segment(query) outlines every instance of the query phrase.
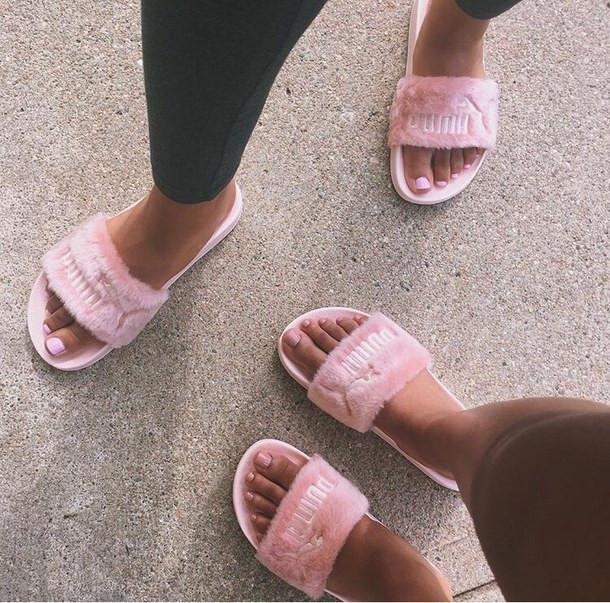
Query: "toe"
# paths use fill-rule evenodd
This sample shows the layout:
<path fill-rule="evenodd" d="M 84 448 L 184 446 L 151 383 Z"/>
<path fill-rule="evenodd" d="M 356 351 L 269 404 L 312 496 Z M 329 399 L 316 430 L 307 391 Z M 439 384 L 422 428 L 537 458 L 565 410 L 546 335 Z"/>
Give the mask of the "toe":
<path fill-rule="evenodd" d="M 244 496 L 252 512 L 250 518 L 260 541 L 268 529 L 280 503 L 299 471 L 307 462 L 302 460 L 294 461 L 281 453 L 273 455 L 268 451 L 261 449 L 255 458 L 252 470 L 246 477 L 247 490 Z"/>
<path fill-rule="evenodd" d="M 51 314 L 59 309 L 63 304 L 63 303 L 53 292 L 48 290 L 48 297 L 46 305 L 46 311 Z"/>
<path fill-rule="evenodd" d="M 284 488 L 278 484 L 270 480 L 260 473 L 252 471 L 246 477 L 246 485 L 248 490 L 265 498 L 277 506 L 281 501 L 286 492 Z"/>
<path fill-rule="evenodd" d="M 46 347 L 51 355 L 58 356 L 67 352 L 76 350 L 81 346 L 93 340 L 93 336 L 89 332 L 84 329 L 77 323 L 72 323 L 70 326 L 59 329 L 46 339 Z"/>
<path fill-rule="evenodd" d="M 52 313 L 50 315 L 43 323 L 47 327 L 44 331 L 48 334 L 68 326 L 74 322 L 72 315 L 68 312 L 66 308 L 62 305 Z"/>
<path fill-rule="evenodd" d="M 468 148 L 463 150 L 464 160 L 464 169 L 470 168 L 475 161 L 477 157 L 477 148 Z"/>
<path fill-rule="evenodd" d="M 409 187 L 414 193 L 419 194 L 425 193 L 432 187 L 432 183 L 434 179 L 431 162 L 432 162 L 433 149 L 409 146 L 403 146 L 403 154 L 405 178 Z"/>
<path fill-rule="evenodd" d="M 336 321 L 331 319 L 323 319 L 319 321 L 320 327 L 326 331 L 337 343 L 339 342 L 349 334 L 345 331 L 342 327 L 338 325 Z"/>
<path fill-rule="evenodd" d="M 269 452 L 263 450 L 257 454 L 254 462 L 256 471 L 271 481 L 280 486 L 284 489 L 288 489 L 291 484 L 304 463 L 298 464 L 287 457 L 282 455 L 273 455 Z"/>
<path fill-rule="evenodd" d="M 316 345 L 326 353 L 330 353 L 338 344 L 338 340 L 333 337 L 324 329 L 320 325 L 318 320 L 305 320 L 301 326 L 302 330 L 306 332 L 314 343 Z"/>
<path fill-rule="evenodd" d="M 270 518 L 273 518 L 277 510 L 277 506 L 267 499 L 259 494 L 248 490 L 245 495 L 246 500 L 253 512 L 258 513 Z"/>
<path fill-rule="evenodd" d="M 450 159 L 451 153 L 449 149 L 437 149 L 434 153 L 432 161 L 435 186 L 442 188 L 448 185 L 450 175 Z"/>
<path fill-rule="evenodd" d="M 464 164 L 464 158 L 462 149 L 451 149 L 450 166 L 450 178 L 456 178 L 462 172 Z"/>
<path fill-rule="evenodd" d="M 257 533 L 261 535 L 264 535 L 268 529 L 271 522 L 269 518 L 263 515 L 257 513 L 251 514 L 251 520 L 254 527 Z"/>
<path fill-rule="evenodd" d="M 327 358 L 327 354 L 314 343 L 307 333 L 297 328 L 293 328 L 286 332 L 282 339 L 283 348 L 287 356 L 304 368 L 310 379 Z"/>
<path fill-rule="evenodd" d="M 360 325 L 357 320 L 353 317 L 343 317 L 338 319 L 337 318 L 337 323 L 345 330 L 347 334 L 351 334 L 354 330 L 358 328 Z"/>

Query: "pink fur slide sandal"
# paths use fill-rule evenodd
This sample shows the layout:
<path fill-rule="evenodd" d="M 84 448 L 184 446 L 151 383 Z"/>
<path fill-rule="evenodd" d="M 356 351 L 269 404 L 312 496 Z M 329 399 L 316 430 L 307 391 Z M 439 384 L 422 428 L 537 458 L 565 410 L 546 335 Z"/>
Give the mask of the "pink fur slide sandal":
<path fill-rule="evenodd" d="M 374 419 L 385 403 L 389 400 L 422 371 L 428 369 L 431 363 L 428 351 L 415 339 L 390 319 L 380 313 L 370 315 L 350 308 L 332 307 L 313 310 L 299 317 L 286 327 L 278 343 L 278 352 L 282 363 L 289 374 L 307 390 L 308 398 L 324 411 L 342 423 L 360 432 L 373 431 L 425 474 L 439 484 L 454 491 L 458 491 L 457 482 L 424 465 L 403 452 L 389 435 L 373 425 Z M 287 331 L 298 327 L 305 320 L 336 319 L 348 316 L 365 316 L 367 320 L 334 348 L 311 382 L 299 366 L 286 356 L 282 344 L 282 338 Z M 456 405 L 462 406 L 457 400 Z M 438 381 L 440 387 L 446 390 Z"/>
<path fill-rule="evenodd" d="M 499 87 L 493 80 L 467 77 L 425 77 L 413 75 L 412 61 L 416 41 L 427 10 L 429 0 L 414 0 L 410 22 L 407 67 L 405 76 L 399 80 L 390 112 L 390 122 L 388 140 L 392 181 L 395 189 L 402 198 L 415 204 L 430 205 L 446 201 L 463 191 L 473 180 L 482 164 L 486 150 L 476 158 L 470 168 L 464 170 L 444 187 L 433 186 L 427 191 L 416 195 L 409 187 L 405 179 L 402 146 L 407 145 L 431 148 L 461 148 L 476 147 L 487 149 L 494 147 L 497 132 Z"/>
<path fill-rule="evenodd" d="M 192 261 L 160 289 L 155 289 L 133 277 L 117 252 L 106 227 L 107 216 L 99 214 L 86 221 L 47 252 L 43 259 L 43 270 L 35 282 L 30 295 L 27 320 L 30 337 L 37 352 L 47 363 L 60 370 L 73 371 L 88 367 L 102 358 L 112 350 L 130 343 L 142 330 L 168 298 L 170 286 L 194 264 L 225 238 L 236 225 L 240 217 L 243 205 L 241 192 L 237 186 L 235 202 L 228 216 Z M 46 307 L 50 289 L 54 292 L 77 322 L 95 336 L 101 343 L 93 342 L 72 353 L 52 356 L 45 347 L 46 335 L 43 330 L 43 322 L 47 317 Z"/>
<path fill-rule="evenodd" d="M 257 551 L 257 559 L 272 572 L 292 586 L 301 590 L 314 599 L 320 598 L 326 592 L 341 600 L 338 595 L 324 589 L 338 554 L 354 526 L 368 512 L 368 500 L 358 489 L 316 454 L 311 458 L 287 443 L 270 439 L 258 441 L 247 450 L 238 465 L 233 482 L 233 503 L 238 522 L 245 536 Z M 297 460 L 309 461 L 300 471 L 280 504 L 268 530 L 261 542 L 257 542 L 256 534 L 250 518 L 251 512 L 245 498 L 247 489 L 246 476 L 252 470 L 254 459 L 258 452 L 263 450 Z"/>

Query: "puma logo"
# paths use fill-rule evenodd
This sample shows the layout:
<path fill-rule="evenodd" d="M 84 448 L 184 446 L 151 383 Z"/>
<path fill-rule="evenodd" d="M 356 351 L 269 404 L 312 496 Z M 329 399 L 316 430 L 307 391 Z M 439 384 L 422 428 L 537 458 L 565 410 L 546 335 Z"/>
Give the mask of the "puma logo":
<path fill-rule="evenodd" d="M 317 513 L 328 496 L 336 486 L 321 476 L 315 484 L 310 485 L 301 498 L 286 530 L 285 534 L 296 546 L 296 550 L 281 556 L 297 558 L 304 554 L 317 550 L 323 546 L 324 542 L 323 534 L 316 532 L 313 524 Z"/>
<path fill-rule="evenodd" d="M 69 249 L 62 255 L 62 260 L 66 270 L 67 276 L 76 291 L 80 296 L 84 303 L 89 305 L 93 310 L 101 300 L 101 296 L 88 282 L 85 276 L 81 271 L 76 261 L 72 255 L 71 250 Z"/>
<path fill-rule="evenodd" d="M 370 335 L 348 354 L 341 364 L 345 370 L 353 376 L 357 376 L 362 369 L 368 366 L 370 360 L 381 351 L 387 343 L 397 336 L 386 328 L 378 332 Z M 369 381 L 372 377 L 372 372 L 360 378 Z"/>
<path fill-rule="evenodd" d="M 469 133 L 471 124 L 475 121 L 481 122 L 482 118 L 481 113 L 472 100 L 464 96 L 458 105 L 458 112 L 453 114 L 419 113 L 409 115 L 408 127 L 416 129 L 428 134 L 441 134 L 464 135 Z"/>
<path fill-rule="evenodd" d="M 117 324 L 120 327 L 130 315 L 137 313 L 139 310 L 129 312 L 124 309 L 121 298 L 115 286 L 104 274 L 100 274 L 97 281 L 93 284 L 88 281 L 85 275 L 80 268 L 70 249 L 68 249 L 62 256 L 62 261 L 66 269 L 67 276 L 76 292 L 80 297 L 84 304 L 88 306 L 90 310 L 95 310 L 103 302 L 111 300 L 117 311 Z"/>

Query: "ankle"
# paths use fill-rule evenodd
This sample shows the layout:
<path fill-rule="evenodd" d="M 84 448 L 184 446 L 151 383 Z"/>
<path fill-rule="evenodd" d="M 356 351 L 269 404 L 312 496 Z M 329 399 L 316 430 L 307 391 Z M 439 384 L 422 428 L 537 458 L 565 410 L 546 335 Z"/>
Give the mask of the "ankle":
<path fill-rule="evenodd" d="M 491 21 L 474 18 L 464 12 L 454 0 L 432 0 L 424 21 L 421 32 L 430 41 L 436 40 L 447 44 L 454 45 L 470 46 L 474 44 L 482 44 L 485 33 Z"/>
<path fill-rule="evenodd" d="M 461 33 L 440 31 L 435 29 L 423 30 L 416 43 L 413 60 L 413 67 L 415 75 L 430 76 L 459 76 L 484 77 L 483 54 L 483 38 L 477 39 Z"/>
<path fill-rule="evenodd" d="M 107 224 L 110 235 L 119 254 L 135 277 L 155 287 L 160 287 L 174 274 L 184 267 L 209 239 L 231 210 L 235 197 L 235 184 L 232 180 L 212 201 L 193 204 L 179 204 L 166 196 L 154 185 L 146 198 L 128 211 L 119 214 L 110 218 Z"/>
<path fill-rule="evenodd" d="M 367 557 L 365 567 L 369 574 L 367 580 L 370 600 L 383 601 L 442 601 L 451 599 L 451 591 L 445 578 L 426 559 L 417 549 L 376 521 L 370 521 L 367 533 L 362 541 L 367 543 Z"/>
<path fill-rule="evenodd" d="M 376 427 L 390 433 L 403 432 L 407 438 L 412 434 L 425 432 L 429 426 L 438 421 L 458 413 L 461 409 L 460 405 L 436 379 L 428 370 L 423 370 L 403 387 L 391 400 L 386 403 L 377 416 L 374 423 Z"/>
<path fill-rule="evenodd" d="M 483 51 L 484 43 L 484 36 L 473 32 L 451 29 L 442 29 L 434 27 L 430 27 L 429 29 L 423 30 L 417 41 L 416 48 L 424 49 L 428 52 L 432 51 L 444 54 L 450 54 L 456 52 L 473 54 L 478 53 Z"/>
<path fill-rule="evenodd" d="M 402 601 L 406 600 L 423 601 L 451 600 L 451 591 L 444 577 L 412 546 L 380 523 L 369 518 L 363 518 L 354 528 L 339 556 L 329 584 L 331 590 L 347 595 L 349 600 Z M 342 592 L 341 586 L 349 585 L 349 592 Z"/>
<path fill-rule="evenodd" d="M 381 409 L 375 420 L 374 425 L 393 439 L 398 447 L 417 460 L 448 477 L 454 477 L 453 462 L 461 435 L 464 430 L 463 407 L 427 370 L 422 372 L 411 381 Z"/>
<path fill-rule="evenodd" d="M 199 219 L 208 215 L 214 214 L 220 206 L 231 204 L 235 197 L 236 189 L 236 184 L 233 178 L 214 198 L 196 203 L 179 203 L 167 196 L 155 185 L 150 190 L 142 206 L 148 210 L 161 217 L 186 217 L 189 219 Z"/>

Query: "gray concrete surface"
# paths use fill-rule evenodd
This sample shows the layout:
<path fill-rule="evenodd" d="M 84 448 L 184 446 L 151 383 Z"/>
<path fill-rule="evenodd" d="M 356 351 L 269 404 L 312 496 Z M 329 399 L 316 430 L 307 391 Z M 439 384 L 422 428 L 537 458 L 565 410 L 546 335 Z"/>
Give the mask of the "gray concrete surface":
<path fill-rule="evenodd" d="M 0 199 L 1 219 L 0 308 L 0 599 L 300 599 L 300 595 L 260 567 L 234 521 L 230 496 L 231 474 L 244 448 L 260 437 L 276 437 L 324 455 L 364 489 L 377 516 L 430 555 L 465 598 L 498 596 L 461 499 L 436 487 L 375 437 L 353 434 L 316 411 L 282 371 L 274 351 L 276 337 L 291 317 L 313 307 L 334 304 L 388 312 L 432 349 L 438 374 L 470 407 L 503 398 L 540 394 L 586 396 L 609 401 L 610 359 L 608 103 L 608 6 L 600 0 L 560 3 L 525 2 L 497 20 L 488 38 L 487 66 L 502 88 L 500 144 L 465 195 L 439 208 L 417 208 L 398 200 L 390 184 L 384 140 L 393 87 L 403 68 L 409 2 L 333 0 L 298 45 L 280 75 L 244 159 L 239 177 L 247 199 L 245 217 L 232 237 L 174 288 L 171 300 L 137 341 L 85 372 L 64 375 L 47 367 L 34 353 L 25 328 L 25 305 L 44 250 L 94 210 L 117 211 L 142 194 L 150 183 L 137 2 L 0 1 Z"/>
<path fill-rule="evenodd" d="M 465 591 L 456 597 L 455 601 L 460 601 L 493 602 L 504 601 L 504 599 L 501 591 L 495 582 L 490 582 L 490 583 L 482 585 L 471 590 Z"/>

